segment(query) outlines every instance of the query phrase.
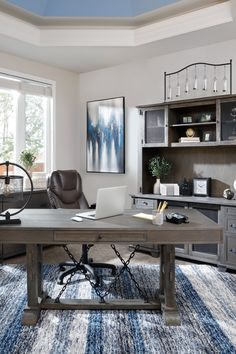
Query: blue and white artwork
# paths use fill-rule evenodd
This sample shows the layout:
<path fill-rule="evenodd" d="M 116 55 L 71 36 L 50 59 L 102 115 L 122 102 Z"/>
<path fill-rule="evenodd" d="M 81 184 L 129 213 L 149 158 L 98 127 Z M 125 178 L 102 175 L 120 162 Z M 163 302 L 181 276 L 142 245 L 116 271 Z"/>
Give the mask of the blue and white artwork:
<path fill-rule="evenodd" d="M 124 123 L 125 119 L 124 106 L 124 97 L 118 97 L 116 98 L 107 99 L 96 101 L 91 101 L 87 103 L 87 172 L 121 173 L 125 173 L 125 130 Z"/>

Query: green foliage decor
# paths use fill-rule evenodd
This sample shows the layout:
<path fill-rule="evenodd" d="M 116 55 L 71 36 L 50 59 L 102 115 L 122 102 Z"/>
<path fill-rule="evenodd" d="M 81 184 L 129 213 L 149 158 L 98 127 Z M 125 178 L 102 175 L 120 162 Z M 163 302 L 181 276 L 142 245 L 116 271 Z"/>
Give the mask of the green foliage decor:
<path fill-rule="evenodd" d="M 31 169 L 34 164 L 35 160 L 36 160 L 36 156 L 32 152 L 28 150 L 25 150 L 21 152 L 20 157 L 20 161 L 26 169 L 27 170 Z"/>
<path fill-rule="evenodd" d="M 171 169 L 171 165 L 164 157 L 156 156 L 149 160 L 149 170 L 153 177 L 155 177 L 159 179 L 163 177 L 164 176 L 168 175 Z"/>

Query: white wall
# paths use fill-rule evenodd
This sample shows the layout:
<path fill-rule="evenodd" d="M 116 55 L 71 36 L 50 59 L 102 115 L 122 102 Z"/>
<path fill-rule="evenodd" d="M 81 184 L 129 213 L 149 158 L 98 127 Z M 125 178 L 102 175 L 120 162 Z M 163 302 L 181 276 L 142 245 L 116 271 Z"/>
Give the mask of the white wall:
<path fill-rule="evenodd" d="M 76 150 L 76 142 L 79 134 L 78 129 L 79 129 L 78 118 L 78 76 L 74 73 L 38 63 L 20 58 L 15 56 L 0 52 L 0 68 L 10 70 L 24 74 L 31 75 L 46 79 L 55 81 L 56 85 L 55 117 L 55 129 L 54 133 L 55 147 L 54 169 L 78 168 L 79 162 L 79 154 Z"/>
<path fill-rule="evenodd" d="M 139 121 L 138 112 L 136 106 L 142 104 L 149 104 L 162 102 L 164 98 L 163 87 L 163 79 L 164 71 L 169 72 L 177 70 L 189 64 L 200 61 L 214 63 L 228 62 L 231 58 L 236 64 L 236 40 L 226 42 L 179 52 L 160 57 L 152 58 L 153 59 L 128 64 L 102 70 L 81 74 L 79 82 L 79 92 L 81 133 L 79 143 L 81 154 L 81 161 L 80 169 L 83 179 L 84 190 L 90 202 L 94 201 L 97 188 L 104 186 L 110 186 L 126 184 L 130 193 L 138 192 L 138 129 Z M 86 101 L 104 98 L 116 97 L 119 96 L 125 96 L 126 112 L 126 174 L 120 175 L 86 173 L 86 153 L 85 149 L 86 143 Z M 235 80 L 233 80 L 233 91 L 234 93 Z"/>

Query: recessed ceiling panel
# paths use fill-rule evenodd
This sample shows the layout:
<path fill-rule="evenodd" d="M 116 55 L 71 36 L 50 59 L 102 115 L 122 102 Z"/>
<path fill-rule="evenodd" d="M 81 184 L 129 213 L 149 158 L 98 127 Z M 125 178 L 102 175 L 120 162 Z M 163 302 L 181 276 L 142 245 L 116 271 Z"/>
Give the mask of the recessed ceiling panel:
<path fill-rule="evenodd" d="M 179 2 L 181 0 L 39 0 L 7 0 L 7 2 L 32 13 L 36 15 L 48 17 L 99 17 L 132 17 L 146 13 L 160 8 L 169 5 Z"/>

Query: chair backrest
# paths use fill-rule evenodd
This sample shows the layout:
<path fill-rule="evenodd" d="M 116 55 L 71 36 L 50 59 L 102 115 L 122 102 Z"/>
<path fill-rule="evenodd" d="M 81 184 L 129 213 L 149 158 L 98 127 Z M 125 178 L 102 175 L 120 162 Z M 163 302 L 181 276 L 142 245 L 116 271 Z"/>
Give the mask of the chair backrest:
<path fill-rule="evenodd" d="M 89 207 L 88 203 L 82 191 L 82 182 L 80 174 L 75 170 L 58 170 L 53 172 L 48 179 L 47 186 L 47 191 L 50 203 L 52 208 L 82 209 L 88 209 Z"/>

